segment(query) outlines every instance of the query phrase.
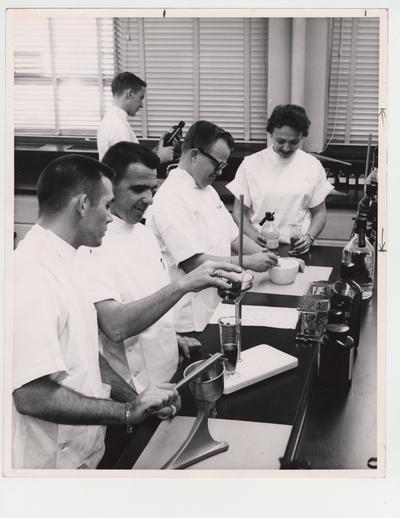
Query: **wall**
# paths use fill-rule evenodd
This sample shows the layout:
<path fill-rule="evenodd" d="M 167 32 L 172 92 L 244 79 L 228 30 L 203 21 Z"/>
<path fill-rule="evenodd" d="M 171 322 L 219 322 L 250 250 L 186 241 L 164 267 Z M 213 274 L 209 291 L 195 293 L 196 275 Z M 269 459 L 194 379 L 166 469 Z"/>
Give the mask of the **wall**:
<path fill-rule="evenodd" d="M 328 46 L 329 26 L 328 19 L 320 18 L 270 18 L 269 23 L 268 100 L 267 107 L 269 116 L 276 104 L 296 103 L 304 106 L 312 122 L 309 135 L 302 146 L 305 150 L 317 152 L 321 151 L 324 143 L 327 100 L 328 90 Z"/>

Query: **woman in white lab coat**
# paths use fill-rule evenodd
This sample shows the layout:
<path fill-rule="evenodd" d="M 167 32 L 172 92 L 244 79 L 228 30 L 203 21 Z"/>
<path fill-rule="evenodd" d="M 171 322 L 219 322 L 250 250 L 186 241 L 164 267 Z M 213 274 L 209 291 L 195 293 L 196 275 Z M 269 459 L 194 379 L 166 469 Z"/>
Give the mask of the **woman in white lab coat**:
<path fill-rule="evenodd" d="M 267 212 L 275 212 L 275 223 L 280 233 L 280 242 L 290 243 L 289 225 L 294 223 L 302 225 L 302 234 L 292 253 L 302 254 L 308 251 L 313 241 L 324 228 L 326 221 L 326 212 L 325 199 L 334 187 L 327 181 L 325 171 L 319 161 L 311 155 L 301 150 L 302 138 L 307 137 L 310 122 L 303 107 L 288 104 L 276 106 L 267 122 L 267 132 L 271 135 L 272 145 L 245 158 L 237 171 L 235 179 L 226 186 L 235 196 L 233 215 L 235 221 L 239 222 L 239 195 L 244 194 L 244 232 L 255 241 L 260 240 L 259 223 Z"/>

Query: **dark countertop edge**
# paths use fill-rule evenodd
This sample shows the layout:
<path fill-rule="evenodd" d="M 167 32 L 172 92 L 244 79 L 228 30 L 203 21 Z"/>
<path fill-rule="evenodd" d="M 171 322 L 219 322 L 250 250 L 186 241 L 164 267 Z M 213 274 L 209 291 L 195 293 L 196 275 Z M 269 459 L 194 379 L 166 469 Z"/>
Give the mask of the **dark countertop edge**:
<path fill-rule="evenodd" d="M 69 152 L 80 152 L 93 153 L 97 154 L 96 139 L 92 137 L 82 137 L 70 136 L 66 137 L 48 136 L 25 136 L 19 135 L 14 137 L 14 149 L 20 151 L 39 151 L 58 152 L 62 151 Z M 352 158 L 357 161 L 365 160 L 367 146 L 360 144 L 330 144 L 324 151 L 324 156 L 335 158 L 340 158 L 344 154 L 348 159 Z M 237 141 L 231 156 L 234 157 L 242 158 L 248 154 L 256 152 L 262 149 L 266 146 L 266 141 Z M 141 139 L 141 143 L 148 147 L 154 148 L 158 143 L 158 139 Z M 49 150 L 41 149 L 47 145 L 53 145 L 59 147 L 59 149 Z M 30 146 L 36 142 L 39 147 L 36 149 Z M 75 150 L 70 150 L 71 146 L 77 146 Z M 79 144 L 84 144 L 80 150 Z M 317 153 L 319 151 L 310 151 Z M 88 147 L 88 144 L 93 145 Z"/>

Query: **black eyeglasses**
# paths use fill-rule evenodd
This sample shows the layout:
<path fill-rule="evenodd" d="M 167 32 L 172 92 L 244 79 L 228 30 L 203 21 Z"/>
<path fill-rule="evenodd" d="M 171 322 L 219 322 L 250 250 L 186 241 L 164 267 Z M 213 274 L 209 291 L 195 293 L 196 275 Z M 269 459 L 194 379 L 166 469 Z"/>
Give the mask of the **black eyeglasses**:
<path fill-rule="evenodd" d="M 215 168 L 215 172 L 223 170 L 228 164 L 228 162 L 222 162 L 218 161 L 218 160 L 203 149 L 199 147 L 198 146 L 198 151 L 205 156 L 213 163 Z"/>

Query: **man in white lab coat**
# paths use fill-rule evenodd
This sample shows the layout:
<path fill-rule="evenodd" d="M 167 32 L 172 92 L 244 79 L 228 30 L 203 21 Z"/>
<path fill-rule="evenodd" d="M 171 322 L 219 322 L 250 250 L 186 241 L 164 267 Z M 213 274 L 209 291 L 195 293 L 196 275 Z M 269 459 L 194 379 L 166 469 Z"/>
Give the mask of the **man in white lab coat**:
<path fill-rule="evenodd" d="M 171 284 L 157 241 L 151 230 L 145 227 L 141 222 L 144 212 L 152 204 L 153 194 L 157 186 L 156 169 L 160 161 L 152 151 L 141 145 L 128 142 L 121 142 L 109 148 L 102 161 L 116 171 L 113 183 L 114 200 L 111 205 L 113 220 L 109 225 L 101 247 L 91 250 L 83 248 L 79 251 L 82 264 L 92 279 L 91 290 L 98 314 L 103 354 L 114 369 L 140 393 L 150 384 L 169 381 L 178 367 L 178 344 L 183 349 L 184 355 L 188 358 L 190 345 L 201 345 L 193 338 L 177 337 L 171 309 L 180 298 L 191 291 L 198 291 L 211 286 L 217 287 L 228 286 L 225 281 L 214 275 L 216 269 L 229 278 L 229 272 L 240 272 L 240 268 L 229 263 L 208 262 Z"/>
<path fill-rule="evenodd" d="M 111 86 L 113 97 L 113 102 L 105 114 L 99 126 L 97 133 L 97 144 L 100 161 L 108 149 L 114 144 L 121 141 L 126 141 L 135 143 L 139 142 L 128 120 L 128 116 L 133 117 L 143 106 L 143 102 L 146 92 L 147 83 L 134 74 L 129 72 L 124 72 L 115 76 Z M 161 162 L 172 162 L 174 153 L 174 146 L 163 146 L 164 133 L 160 139 L 158 145 L 154 150 L 159 157 Z"/>
<path fill-rule="evenodd" d="M 77 155 L 69 155 L 54 160 L 43 171 L 38 181 L 39 220 L 18 245 L 15 254 L 13 373 L 13 468 L 95 468 L 103 455 L 105 425 L 122 425 L 130 433 L 132 426 L 152 413 L 168 418 L 179 406 L 179 396 L 171 383 L 150 387 L 139 395 L 114 372 L 103 358 L 99 365 L 99 350 L 96 312 L 93 304 L 89 298 L 84 276 L 76 261 L 76 249 L 82 245 L 96 247 L 100 245 L 108 224 L 112 219 L 109 209 L 113 196 L 111 179 L 114 173 L 110 168 L 88 157 Z"/>
<path fill-rule="evenodd" d="M 198 266 L 208 260 L 223 260 L 238 264 L 238 228 L 211 183 L 219 176 L 226 165 L 234 143 L 231 135 L 211 122 L 199 121 L 191 126 L 183 142 L 181 159 L 177 168 L 172 170 L 154 197 L 154 203 L 146 223 L 153 231 L 158 239 L 163 256 L 170 270 L 172 280 L 178 279 Z M 221 299 L 213 287 L 200 293 L 191 293 L 184 297 L 175 307 L 175 324 L 178 332 L 199 332 L 204 329 Z M 257 244 L 245 235 L 243 242 L 243 267 L 257 271 L 265 271 L 277 263 L 277 256 Z"/>

